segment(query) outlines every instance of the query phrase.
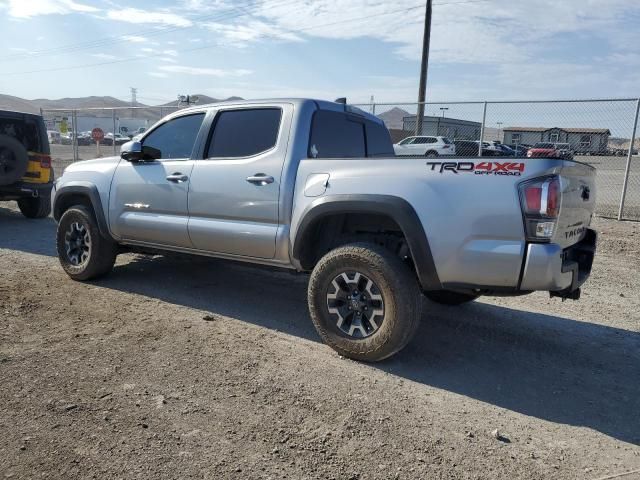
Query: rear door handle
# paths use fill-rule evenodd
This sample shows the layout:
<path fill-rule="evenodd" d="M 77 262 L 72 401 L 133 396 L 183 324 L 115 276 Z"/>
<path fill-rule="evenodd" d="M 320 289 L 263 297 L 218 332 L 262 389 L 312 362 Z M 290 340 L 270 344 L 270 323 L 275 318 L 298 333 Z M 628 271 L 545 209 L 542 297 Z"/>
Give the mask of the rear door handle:
<path fill-rule="evenodd" d="M 186 175 L 185 175 L 180 172 L 176 172 L 166 177 L 166 180 L 171 182 L 178 183 L 185 182 L 190 178 Z"/>
<path fill-rule="evenodd" d="M 250 176 L 246 178 L 246 182 L 252 183 L 259 186 L 263 186 L 269 184 L 274 183 L 274 178 L 263 173 L 258 173 L 253 176 Z"/>

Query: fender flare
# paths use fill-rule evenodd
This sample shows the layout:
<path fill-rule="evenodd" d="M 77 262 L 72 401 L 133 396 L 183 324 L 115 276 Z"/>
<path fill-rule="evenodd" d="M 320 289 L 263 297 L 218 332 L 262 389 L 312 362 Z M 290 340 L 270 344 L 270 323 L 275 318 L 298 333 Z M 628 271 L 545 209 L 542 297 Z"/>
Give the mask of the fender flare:
<path fill-rule="evenodd" d="M 381 214 L 392 218 L 400 227 L 407 241 L 416 270 L 420 284 L 423 290 L 440 290 L 442 286 L 439 279 L 427 237 L 421 222 L 414 208 L 405 200 L 399 197 L 388 195 L 364 194 L 346 194 L 342 195 L 329 195 L 316 199 L 305 208 L 301 215 L 301 220 L 296 231 L 291 253 L 292 258 L 299 265 L 302 251 L 311 227 L 320 219 L 336 214 L 361 213 Z"/>
<path fill-rule="evenodd" d="M 56 189 L 52 207 L 53 217 L 58 222 L 63 213 L 62 206 L 65 203 L 61 201 L 70 196 L 79 196 L 86 197 L 91 204 L 98 226 L 99 231 L 102 236 L 109 239 L 114 239 L 109 231 L 107 221 L 105 217 L 99 192 L 96 186 L 89 182 L 74 182 Z"/>

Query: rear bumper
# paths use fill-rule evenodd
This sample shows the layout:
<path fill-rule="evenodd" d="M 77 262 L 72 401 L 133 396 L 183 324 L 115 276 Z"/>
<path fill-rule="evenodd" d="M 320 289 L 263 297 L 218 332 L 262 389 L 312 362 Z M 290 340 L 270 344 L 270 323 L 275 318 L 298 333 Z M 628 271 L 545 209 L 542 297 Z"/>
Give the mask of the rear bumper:
<path fill-rule="evenodd" d="M 20 182 L 5 186 L 0 186 L 0 199 L 15 199 L 27 197 L 31 197 L 50 196 L 53 185 L 53 182 L 45 183 L 39 183 Z"/>
<path fill-rule="evenodd" d="M 547 291 L 554 292 L 554 295 L 567 296 L 578 289 L 589 278 L 596 249 L 597 233 L 589 228 L 584 238 L 578 243 L 566 249 L 554 244 L 529 244 L 527 248 L 527 255 L 523 274 L 519 289 L 526 291 Z"/>

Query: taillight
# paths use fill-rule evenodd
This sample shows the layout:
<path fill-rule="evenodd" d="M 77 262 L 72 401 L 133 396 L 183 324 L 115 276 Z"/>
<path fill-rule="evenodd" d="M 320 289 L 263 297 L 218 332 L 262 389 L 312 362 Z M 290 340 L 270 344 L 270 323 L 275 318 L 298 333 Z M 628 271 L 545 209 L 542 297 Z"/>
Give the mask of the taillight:
<path fill-rule="evenodd" d="M 525 221 L 525 225 L 528 239 L 538 241 L 548 241 L 553 237 L 560 208 L 561 198 L 561 189 L 559 177 L 546 177 L 539 179 L 531 180 L 520 185 L 520 195 Z"/>
<path fill-rule="evenodd" d="M 47 169 L 51 168 L 51 157 L 48 155 L 39 155 L 40 163 L 41 168 Z"/>
<path fill-rule="evenodd" d="M 450 148 L 450 146 L 449 145 L 445 145 L 441 148 L 446 149 Z"/>

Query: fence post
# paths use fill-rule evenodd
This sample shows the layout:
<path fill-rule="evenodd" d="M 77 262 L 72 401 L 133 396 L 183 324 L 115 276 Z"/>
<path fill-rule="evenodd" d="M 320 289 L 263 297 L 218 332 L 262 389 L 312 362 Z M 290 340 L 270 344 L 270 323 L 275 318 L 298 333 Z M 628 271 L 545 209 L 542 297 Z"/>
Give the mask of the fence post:
<path fill-rule="evenodd" d="M 486 120 L 487 107 L 487 103 L 485 100 L 483 107 L 483 115 L 481 127 L 481 128 L 478 151 L 478 157 L 482 157 L 482 147 L 484 135 L 485 126 Z"/>
<path fill-rule="evenodd" d="M 78 144 L 78 140 L 77 136 L 78 132 L 77 121 L 77 111 L 73 109 L 72 114 L 72 123 L 73 139 L 72 143 L 73 149 L 73 161 L 76 162 L 79 160 Z"/>
<path fill-rule="evenodd" d="M 619 209 L 618 218 L 619 221 L 622 220 L 626 193 L 628 185 L 628 181 L 633 153 L 633 150 L 635 141 L 638 122 L 640 111 L 640 99 L 639 97 L 636 103 L 636 108 L 632 132 L 630 139 L 630 143 L 625 170 L 625 174 Z"/>
<path fill-rule="evenodd" d="M 113 131 L 113 155 L 115 156 L 117 155 L 116 142 L 116 113 L 115 107 L 112 111 L 112 116 L 113 128 L 112 133 Z"/>
<path fill-rule="evenodd" d="M 372 115 L 374 115 L 375 117 L 376 113 L 376 105 L 374 102 L 372 105 Z"/>

